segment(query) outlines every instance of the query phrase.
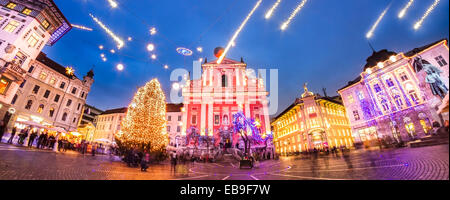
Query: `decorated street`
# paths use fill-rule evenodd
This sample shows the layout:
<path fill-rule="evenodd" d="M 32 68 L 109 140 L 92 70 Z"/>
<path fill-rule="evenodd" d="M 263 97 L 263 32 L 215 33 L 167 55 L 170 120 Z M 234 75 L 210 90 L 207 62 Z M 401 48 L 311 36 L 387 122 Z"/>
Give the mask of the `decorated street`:
<path fill-rule="evenodd" d="M 92 156 L 72 152 L 62 153 L 57 153 L 50 151 L 38 150 L 0 144 L 0 179 L 17 180 L 376 180 L 449 180 L 449 159 L 448 154 L 449 146 L 445 145 L 417 148 L 409 148 L 382 150 L 377 149 L 369 150 L 356 150 L 351 152 L 346 159 L 341 154 L 315 157 L 311 156 L 284 157 L 279 160 L 264 161 L 257 167 L 253 169 L 239 169 L 237 161 L 214 163 L 203 163 L 191 162 L 177 164 L 175 172 L 168 161 L 158 164 L 152 164 L 146 172 L 141 172 L 139 168 L 129 168 L 122 162 L 114 161 L 111 156 L 103 155 Z"/>

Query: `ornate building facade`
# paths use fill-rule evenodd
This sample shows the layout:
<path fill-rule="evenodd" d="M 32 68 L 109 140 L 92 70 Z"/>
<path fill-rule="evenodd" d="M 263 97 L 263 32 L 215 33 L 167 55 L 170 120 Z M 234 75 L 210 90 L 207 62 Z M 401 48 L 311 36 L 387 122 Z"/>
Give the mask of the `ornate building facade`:
<path fill-rule="evenodd" d="M 183 104 L 167 104 L 166 108 L 167 128 L 167 132 L 169 135 L 169 141 L 170 146 L 177 147 L 181 145 L 185 145 L 185 140 L 182 139 L 181 130 L 182 126 Z"/>
<path fill-rule="evenodd" d="M 359 77 L 338 91 L 343 100 L 355 139 L 362 142 L 373 143 L 383 138 L 389 138 L 397 142 L 413 140 L 428 134 L 434 121 L 442 123 L 443 119 L 448 119 L 448 115 L 442 116 L 437 113 L 438 108 L 448 91 L 449 79 L 449 68 L 448 61 L 449 52 L 447 40 L 440 40 L 433 43 L 413 50 L 406 53 L 397 53 L 386 50 L 375 52 L 368 59 L 363 71 Z"/>
<path fill-rule="evenodd" d="M 238 134 L 233 133 L 233 115 L 239 112 L 243 112 L 247 118 L 252 118 L 260 124 L 259 133 L 264 134 L 270 134 L 270 124 L 267 103 L 267 97 L 268 93 L 265 89 L 264 84 L 262 79 L 258 78 L 247 69 L 247 65 L 242 61 L 237 61 L 225 58 L 219 65 L 217 61 L 201 64 L 202 72 L 201 78 L 197 80 L 187 80 L 187 84 L 182 88 L 182 92 L 184 108 L 182 119 L 182 136 L 185 137 L 195 133 L 201 136 L 208 136 L 214 138 L 214 146 L 236 147 L 238 143 L 243 144 Z M 194 141 L 188 139 L 186 145 L 192 145 Z M 238 146 L 243 147 L 243 145 Z"/>
<path fill-rule="evenodd" d="M 121 123 L 124 118 L 125 118 L 128 108 L 117 108 L 119 109 L 115 109 L 107 110 L 101 114 L 97 116 L 95 120 L 96 124 L 94 136 L 92 141 L 97 142 L 111 143 L 115 141 L 115 135 L 121 131 Z"/>
<path fill-rule="evenodd" d="M 47 57 L 44 53 L 40 53 L 35 60 L 30 63 L 30 67 L 26 73 L 25 78 L 14 95 L 10 103 L 11 107 L 15 111 L 11 118 L 9 125 L 10 129 L 18 121 L 27 122 L 25 121 L 35 122 L 43 125 L 47 125 L 64 128 L 67 131 L 75 131 L 82 115 L 84 106 L 94 80 L 94 74 L 92 70 L 87 73 L 81 80 L 74 75 L 70 75 L 66 73 L 66 68 Z"/>
<path fill-rule="evenodd" d="M 0 94 L 0 118 L 4 120 L 7 124 L 11 117 L 8 111 L 11 105 L 10 103 L 19 88 L 19 86 L 23 81 L 33 61 L 39 54 L 46 44 L 51 46 L 55 43 L 66 33 L 72 28 L 70 24 L 52 0 L 0 0 Z"/>
<path fill-rule="evenodd" d="M 286 155 L 303 152 L 309 152 L 315 149 L 319 150 L 328 148 L 345 146 L 349 148 L 353 146 L 353 139 L 349 122 L 346 116 L 346 111 L 339 97 L 323 97 L 318 94 L 310 93 L 305 84 L 305 92 L 294 103 L 273 119 L 271 124 L 274 136 L 274 143 L 277 154 Z"/>

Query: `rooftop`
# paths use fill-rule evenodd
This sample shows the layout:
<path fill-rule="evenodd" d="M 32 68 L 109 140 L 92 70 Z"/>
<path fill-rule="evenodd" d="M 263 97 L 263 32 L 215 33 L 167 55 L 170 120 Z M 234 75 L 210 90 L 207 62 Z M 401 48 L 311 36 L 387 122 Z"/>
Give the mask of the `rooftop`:
<path fill-rule="evenodd" d="M 70 76 L 66 74 L 66 68 L 58 63 L 49 58 L 48 58 L 46 54 L 42 52 L 40 52 L 36 59 L 38 61 L 47 66 L 51 68 L 57 72 L 69 78 L 71 78 Z M 76 78 L 77 78 L 75 75 L 73 76 Z"/>
<path fill-rule="evenodd" d="M 127 107 L 122 107 L 124 108 L 119 108 L 107 110 L 106 111 L 102 113 L 102 115 L 111 114 L 122 113 L 126 113 L 128 109 Z"/>

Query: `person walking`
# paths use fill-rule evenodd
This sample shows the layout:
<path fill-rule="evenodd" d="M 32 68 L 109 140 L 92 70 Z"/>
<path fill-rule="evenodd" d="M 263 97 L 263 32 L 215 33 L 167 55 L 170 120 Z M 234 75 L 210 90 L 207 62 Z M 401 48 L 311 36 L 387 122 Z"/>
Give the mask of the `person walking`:
<path fill-rule="evenodd" d="M 13 140 L 14 136 L 15 137 L 17 130 L 18 129 L 14 126 L 12 130 L 11 135 L 7 143 L 12 144 Z"/>
<path fill-rule="evenodd" d="M 97 146 L 95 142 L 92 146 L 92 151 L 91 149 L 92 155 L 93 156 L 95 156 Z"/>
<path fill-rule="evenodd" d="M 177 156 L 176 152 L 172 152 L 171 159 L 171 163 L 174 170 L 175 172 L 176 170 L 177 160 Z"/>
<path fill-rule="evenodd" d="M 1 143 L 4 133 L 6 129 L 6 125 L 5 125 L 4 121 L 0 121 L 0 143 Z"/>
<path fill-rule="evenodd" d="M 143 156 L 143 158 L 141 160 L 141 171 L 142 171 L 146 172 L 148 167 L 149 160 L 149 156 L 150 156 L 148 152 L 145 149 Z"/>
<path fill-rule="evenodd" d="M 32 147 L 35 139 L 37 136 L 37 130 L 34 130 L 30 136 L 28 143 L 28 147 Z"/>

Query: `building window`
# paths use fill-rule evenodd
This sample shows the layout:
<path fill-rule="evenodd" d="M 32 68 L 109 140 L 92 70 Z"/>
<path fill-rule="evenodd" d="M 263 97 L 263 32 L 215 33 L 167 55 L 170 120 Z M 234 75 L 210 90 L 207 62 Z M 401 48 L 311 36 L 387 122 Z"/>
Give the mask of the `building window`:
<path fill-rule="evenodd" d="M 387 100 L 383 99 L 381 102 L 383 109 L 385 112 L 389 111 L 389 107 L 388 102 Z"/>
<path fill-rule="evenodd" d="M 38 42 L 39 40 L 39 36 L 38 36 L 34 33 L 33 32 L 29 38 L 28 37 L 27 43 L 31 46 L 29 47 L 33 47 L 34 48 Z"/>
<path fill-rule="evenodd" d="M 354 101 L 354 99 L 352 95 L 349 95 L 347 98 L 349 103 L 352 104 Z"/>
<path fill-rule="evenodd" d="M 76 122 L 76 118 L 74 118 L 73 121 L 74 124 Z"/>
<path fill-rule="evenodd" d="M 360 120 L 360 116 L 358 111 L 353 111 L 353 113 L 355 121 L 356 121 Z"/>
<path fill-rule="evenodd" d="M 52 107 L 49 111 L 49 117 L 53 117 L 55 109 L 53 108 Z"/>
<path fill-rule="evenodd" d="M 179 126 L 177 126 L 177 132 L 180 132 L 181 131 L 181 127 Z"/>
<path fill-rule="evenodd" d="M 405 72 L 401 72 L 400 75 L 400 79 L 401 77 L 402 82 L 404 82 L 408 80 L 409 80 L 409 78 Z"/>
<path fill-rule="evenodd" d="M 394 97 L 396 103 L 399 108 L 400 108 L 404 105 L 403 104 L 401 97 L 398 95 Z"/>
<path fill-rule="evenodd" d="M 170 126 L 167 126 L 167 132 L 170 132 Z"/>
<path fill-rule="evenodd" d="M 379 84 L 376 84 L 373 86 L 376 93 L 381 92 L 381 88 L 380 88 Z"/>
<path fill-rule="evenodd" d="M 56 79 L 55 78 L 51 78 L 50 82 L 49 83 L 50 85 L 54 85 L 56 83 Z"/>
<path fill-rule="evenodd" d="M 11 83 L 11 79 L 10 81 L 9 79 L 5 77 L 1 77 L 0 82 L 0 94 L 6 94 L 7 91 Z"/>
<path fill-rule="evenodd" d="M 41 80 L 45 80 L 47 77 L 47 73 L 43 72 L 42 71 L 39 77 Z"/>
<path fill-rule="evenodd" d="M 57 94 L 55 97 L 54 101 L 57 102 L 59 102 L 60 97 L 61 96 Z"/>
<path fill-rule="evenodd" d="M 62 121 L 66 121 L 67 117 L 68 114 L 66 113 L 64 113 L 62 117 Z"/>
<path fill-rule="evenodd" d="M 74 87 L 72 90 L 72 94 L 76 94 L 77 88 Z"/>
<path fill-rule="evenodd" d="M 192 115 L 192 120 L 191 118 L 192 121 L 191 122 L 192 124 L 196 124 L 197 115 L 196 117 L 196 115 Z"/>
<path fill-rule="evenodd" d="M 34 66 L 32 66 L 28 69 L 28 73 L 32 73 L 33 69 L 34 71 Z"/>
<path fill-rule="evenodd" d="M 168 121 L 171 121 L 171 116 L 168 116 Z"/>
<path fill-rule="evenodd" d="M 11 2 L 7 4 L 6 7 L 10 9 L 14 9 L 17 5 L 17 4 Z"/>
<path fill-rule="evenodd" d="M 220 123 L 220 115 L 214 115 L 214 123 L 215 125 L 219 125 Z"/>
<path fill-rule="evenodd" d="M 85 93 L 86 92 L 82 92 L 81 97 L 82 99 L 84 97 Z"/>
<path fill-rule="evenodd" d="M 37 94 L 40 88 L 40 86 L 36 85 L 35 86 L 33 89 L 33 93 L 36 94 Z"/>
<path fill-rule="evenodd" d="M 435 59 L 441 67 L 448 65 L 447 64 L 447 63 L 443 57 L 441 56 L 436 57 Z"/>
<path fill-rule="evenodd" d="M 19 95 L 15 94 L 11 102 L 12 106 L 13 105 L 16 103 L 18 96 Z"/>
<path fill-rule="evenodd" d="M 64 89 L 65 87 L 65 82 L 61 82 L 60 87 L 60 89 Z"/>
<path fill-rule="evenodd" d="M 19 50 L 13 60 L 13 63 L 17 64 L 21 67 L 24 62 L 25 62 L 27 58 L 28 57 L 21 52 Z"/>
<path fill-rule="evenodd" d="M 46 90 L 43 97 L 46 98 L 48 98 L 50 94 L 50 91 L 48 90 Z"/>
<path fill-rule="evenodd" d="M 360 100 L 364 100 L 364 94 L 362 92 L 358 91 L 357 94 L 357 95 L 359 99 Z"/>
<path fill-rule="evenodd" d="M 32 106 L 33 102 L 32 100 L 28 100 L 28 101 L 25 107 L 26 110 L 30 110 Z"/>
<path fill-rule="evenodd" d="M 43 20 L 41 23 L 41 24 L 46 30 L 50 25 L 47 20 Z"/>
<path fill-rule="evenodd" d="M 14 32 L 20 24 L 18 21 L 14 20 L 10 20 L 8 24 L 7 25 L 3 30 L 10 33 Z"/>
<path fill-rule="evenodd" d="M 226 75 L 222 75 L 222 87 L 228 87 L 228 83 L 227 76 Z"/>
<path fill-rule="evenodd" d="M 37 110 L 37 113 L 42 113 L 44 109 L 44 105 L 42 104 L 40 104 Z"/>
<path fill-rule="evenodd" d="M 391 78 L 387 78 L 389 79 L 386 79 L 386 83 L 388 86 L 389 87 L 393 87 L 394 85 L 394 83 Z"/>
<path fill-rule="evenodd" d="M 69 107 L 71 105 L 72 101 L 70 98 L 67 102 L 66 106 Z"/>
<path fill-rule="evenodd" d="M 182 120 L 182 116 L 178 116 L 178 121 L 181 121 Z"/>
<path fill-rule="evenodd" d="M 22 14 L 29 15 L 31 14 L 32 10 L 28 8 L 24 8 L 26 9 L 23 9 Z"/>

